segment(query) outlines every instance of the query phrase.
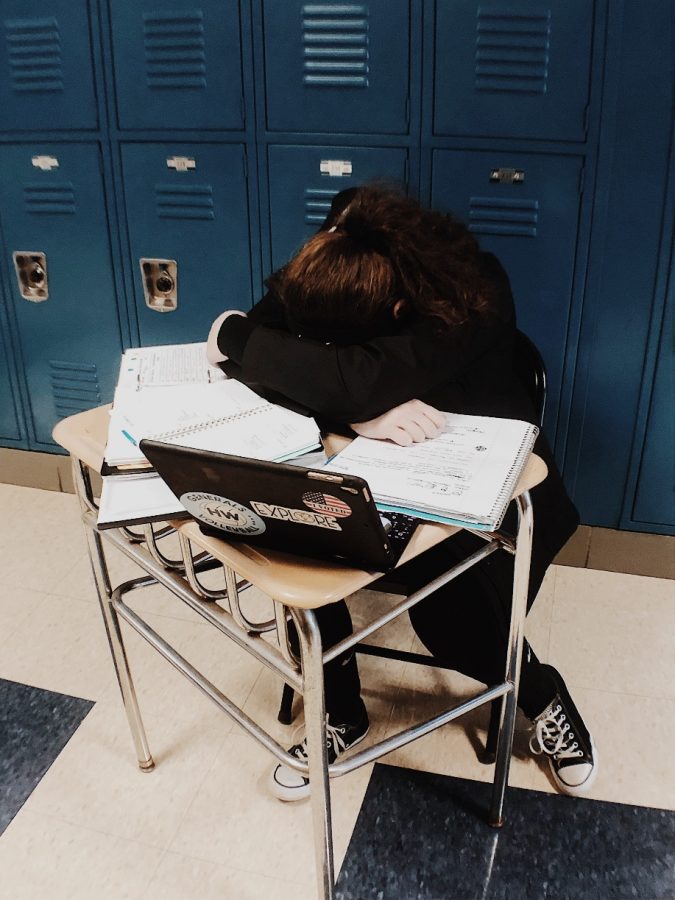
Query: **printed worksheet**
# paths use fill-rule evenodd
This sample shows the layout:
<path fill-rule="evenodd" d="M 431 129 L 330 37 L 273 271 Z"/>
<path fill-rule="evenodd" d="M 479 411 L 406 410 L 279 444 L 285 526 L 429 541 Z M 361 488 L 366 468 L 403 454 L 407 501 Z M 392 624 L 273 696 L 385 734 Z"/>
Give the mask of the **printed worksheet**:
<path fill-rule="evenodd" d="M 446 517 L 492 522 L 503 513 L 528 457 L 538 430 L 528 423 L 517 420 L 446 413 L 446 422 L 443 432 L 436 438 L 404 448 L 391 442 L 359 437 L 329 462 L 326 468 L 332 471 L 361 476 L 367 481 L 376 501 L 392 506 L 437 513 Z"/>

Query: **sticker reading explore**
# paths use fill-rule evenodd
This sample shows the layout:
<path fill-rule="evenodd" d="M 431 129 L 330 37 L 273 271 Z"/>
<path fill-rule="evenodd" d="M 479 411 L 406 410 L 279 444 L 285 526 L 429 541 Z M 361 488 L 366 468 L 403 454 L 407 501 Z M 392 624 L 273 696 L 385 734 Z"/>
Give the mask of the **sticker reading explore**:
<path fill-rule="evenodd" d="M 261 534 L 266 531 L 266 526 L 262 519 L 254 512 L 241 504 L 223 497 L 209 493 L 201 492 L 187 492 L 180 496 L 180 501 L 191 514 L 201 521 L 219 529 L 240 535 L 254 535 Z"/>
<path fill-rule="evenodd" d="M 257 513 L 264 517 L 289 522 L 334 530 L 342 530 L 334 516 L 320 514 L 306 510 L 293 508 L 251 500 L 251 505 Z"/>

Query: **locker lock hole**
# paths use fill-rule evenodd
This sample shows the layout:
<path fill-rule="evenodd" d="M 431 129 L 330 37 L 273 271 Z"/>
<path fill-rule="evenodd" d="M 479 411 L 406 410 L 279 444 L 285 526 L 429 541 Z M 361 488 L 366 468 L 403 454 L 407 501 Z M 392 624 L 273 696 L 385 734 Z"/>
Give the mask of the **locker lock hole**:
<path fill-rule="evenodd" d="M 170 312 L 175 310 L 178 304 L 177 291 L 177 265 L 175 260 L 152 259 L 142 258 L 140 262 L 145 300 L 147 307 L 155 311 L 162 312 Z"/>
<path fill-rule="evenodd" d="M 42 302 L 48 299 L 47 259 L 44 253 L 18 251 L 13 254 L 18 286 L 22 298 L 34 302 Z"/>

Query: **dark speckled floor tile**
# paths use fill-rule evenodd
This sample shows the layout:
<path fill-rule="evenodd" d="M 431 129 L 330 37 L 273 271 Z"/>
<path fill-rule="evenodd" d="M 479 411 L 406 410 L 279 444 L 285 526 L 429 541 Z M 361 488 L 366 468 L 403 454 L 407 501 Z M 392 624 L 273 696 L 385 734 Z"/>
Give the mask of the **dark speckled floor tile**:
<path fill-rule="evenodd" d="M 2 833 L 61 751 L 94 704 L 90 701 L 0 679 L 0 834 Z"/>
<path fill-rule="evenodd" d="M 561 796 L 514 788 L 507 792 L 505 827 L 500 832 L 489 828 L 482 817 L 489 803 L 491 785 L 376 764 L 337 884 L 338 900 L 582 900 L 675 898 L 675 813 L 660 810 Z"/>

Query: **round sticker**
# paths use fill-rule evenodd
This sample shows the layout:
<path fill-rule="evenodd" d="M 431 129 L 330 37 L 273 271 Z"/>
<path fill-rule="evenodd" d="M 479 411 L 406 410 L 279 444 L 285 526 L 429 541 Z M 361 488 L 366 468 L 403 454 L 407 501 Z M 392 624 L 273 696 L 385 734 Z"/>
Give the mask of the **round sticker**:
<path fill-rule="evenodd" d="M 255 535 L 263 533 L 266 529 L 264 521 L 254 512 L 248 508 L 236 502 L 220 496 L 209 493 L 192 491 L 185 493 L 180 497 L 180 501 L 191 514 L 200 521 L 213 527 L 240 535 Z"/>

